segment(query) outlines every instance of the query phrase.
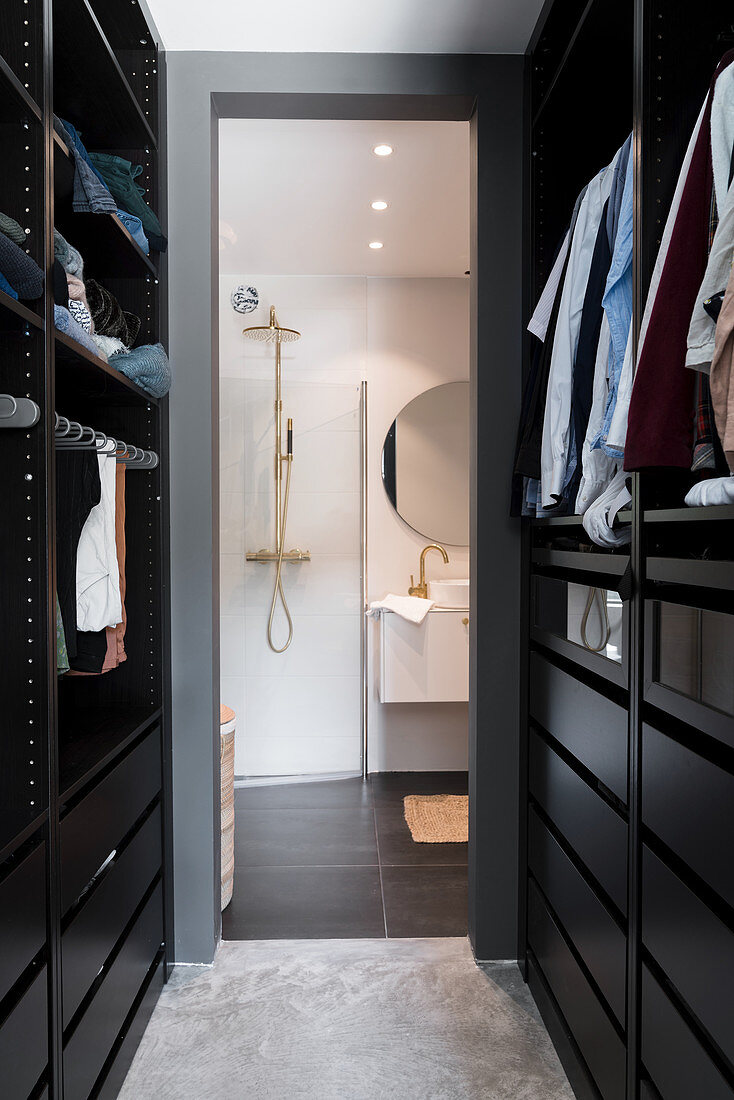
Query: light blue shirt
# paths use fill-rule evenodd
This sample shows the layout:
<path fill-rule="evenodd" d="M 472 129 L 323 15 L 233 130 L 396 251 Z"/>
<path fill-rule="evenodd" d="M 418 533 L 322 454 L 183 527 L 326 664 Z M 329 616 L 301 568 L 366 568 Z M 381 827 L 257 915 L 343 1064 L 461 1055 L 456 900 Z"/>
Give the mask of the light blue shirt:
<path fill-rule="evenodd" d="M 622 372 L 632 318 L 633 303 L 632 282 L 633 217 L 634 181 L 633 170 L 634 158 L 629 156 L 615 245 L 602 304 L 608 320 L 611 338 L 608 367 L 608 380 L 609 388 L 602 429 L 592 444 L 592 448 L 600 448 L 612 457 L 622 457 L 623 452 L 607 445 L 610 427 L 616 404 L 620 377 Z"/>

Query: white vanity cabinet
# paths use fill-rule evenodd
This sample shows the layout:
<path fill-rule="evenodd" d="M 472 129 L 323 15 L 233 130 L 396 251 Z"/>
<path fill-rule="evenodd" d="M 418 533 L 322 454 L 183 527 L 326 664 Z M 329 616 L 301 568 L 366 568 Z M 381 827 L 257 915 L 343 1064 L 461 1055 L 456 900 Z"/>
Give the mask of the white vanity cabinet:
<path fill-rule="evenodd" d="M 469 611 L 463 610 L 433 608 L 421 625 L 412 624 L 392 612 L 383 612 L 380 623 L 379 682 L 379 699 L 383 703 L 449 702 L 469 701 Z"/>

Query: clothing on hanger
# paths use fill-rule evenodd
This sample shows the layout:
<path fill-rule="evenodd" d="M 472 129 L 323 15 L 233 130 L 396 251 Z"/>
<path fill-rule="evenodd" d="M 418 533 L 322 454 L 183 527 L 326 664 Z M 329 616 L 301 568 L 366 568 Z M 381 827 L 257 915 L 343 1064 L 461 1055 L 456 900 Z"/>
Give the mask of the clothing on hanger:
<path fill-rule="evenodd" d="M 92 509 L 101 500 L 101 487 L 97 454 L 91 450 L 58 450 L 56 456 L 56 512 L 57 534 L 57 589 L 68 656 L 70 660 L 76 656 L 77 619 L 76 614 L 76 574 L 77 552 L 81 532 Z"/>
<path fill-rule="evenodd" d="M 114 455 L 97 453 L 95 457 L 98 465 L 101 488 L 100 501 L 90 512 L 80 536 L 77 553 L 76 574 L 76 601 L 77 629 L 83 632 L 104 632 L 106 627 L 115 627 L 122 617 L 119 583 L 119 568 L 117 560 L 115 522 L 116 463 Z"/>

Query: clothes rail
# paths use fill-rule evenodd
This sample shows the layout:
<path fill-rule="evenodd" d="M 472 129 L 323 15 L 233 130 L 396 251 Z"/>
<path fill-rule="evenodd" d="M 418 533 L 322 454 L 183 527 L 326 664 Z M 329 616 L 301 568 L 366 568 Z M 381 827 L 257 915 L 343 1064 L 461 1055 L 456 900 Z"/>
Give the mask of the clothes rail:
<path fill-rule="evenodd" d="M 92 449 L 115 458 L 117 463 L 123 464 L 130 469 L 153 470 L 159 465 L 159 457 L 156 452 L 142 449 L 72 420 L 55 413 L 55 444 L 57 449 L 72 449 L 77 450 Z"/>

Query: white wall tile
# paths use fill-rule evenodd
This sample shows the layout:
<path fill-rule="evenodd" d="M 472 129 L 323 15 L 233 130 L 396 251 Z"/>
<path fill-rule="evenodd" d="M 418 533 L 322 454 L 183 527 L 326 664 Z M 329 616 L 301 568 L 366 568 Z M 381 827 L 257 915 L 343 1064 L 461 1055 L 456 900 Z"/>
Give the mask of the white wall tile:
<path fill-rule="evenodd" d="M 245 551 L 245 499 L 241 493 L 229 492 L 222 492 L 220 496 L 220 553 L 242 555 Z"/>
<path fill-rule="evenodd" d="M 324 493 L 291 491 L 286 530 L 286 549 L 297 547 L 314 553 L 344 556 L 357 555 L 360 551 L 360 493 Z M 241 504 L 244 508 L 243 537 L 249 552 L 267 547 L 274 549 L 274 495 L 272 491 L 246 494 Z M 236 521 L 228 510 L 227 544 L 222 547 L 227 552 L 235 552 L 231 546 L 237 532 Z"/>
<path fill-rule="evenodd" d="M 332 738 L 320 734 L 314 737 L 300 739 L 283 737 L 265 738 L 252 742 L 245 750 L 245 774 L 250 777 L 325 774 L 347 772 L 358 773 L 360 768 L 359 742 L 353 738 Z"/>
<path fill-rule="evenodd" d="M 245 620 L 245 657 L 248 676 L 263 676 L 275 678 L 280 682 L 291 676 L 311 676 L 328 675 L 334 677 L 355 675 L 359 673 L 360 645 L 360 619 L 356 616 L 332 615 L 302 615 L 295 625 L 293 640 L 285 653 L 273 653 L 266 641 L 268 615 L 248 615 Z M 276 645 L 281 645 L 287 637 L 287 623 L 279 605 L 274 620 L 273 638 Z"/>
<path fill-rule="evenodd" d="M 222 614 L 220 618 L 220 677 L 241 677 L 246 674 L 245 659 L 245 618 L 241 615 L 228 615 Z"/>
<path fill-rule="evenodd" d="M 361 606 L 360 558 L 356 556 L 316 555 L 309 562 L 287 565 L 283 568 L 283 585 L 292 614 L 300 615 L 359 615 Z M 263 614 L 269 612 L 275 575 L 275 566 L 251 562 L 245 564 L 242 586 L 243 608 L 249 614 Z"/>
<path fill-rule="evenodd" d="M 243 554 L 220 554 L 220 615 L 243 615 L 245 611 L 245 603 L 246 589 L 245 584 L 246 568 L 252 568 L 245 562 Z"/>

